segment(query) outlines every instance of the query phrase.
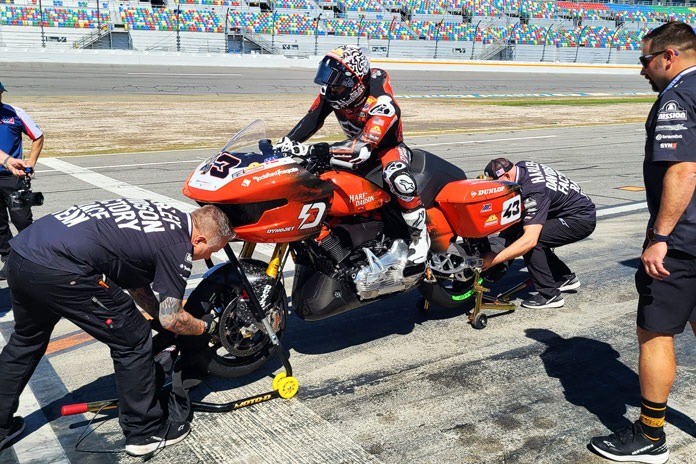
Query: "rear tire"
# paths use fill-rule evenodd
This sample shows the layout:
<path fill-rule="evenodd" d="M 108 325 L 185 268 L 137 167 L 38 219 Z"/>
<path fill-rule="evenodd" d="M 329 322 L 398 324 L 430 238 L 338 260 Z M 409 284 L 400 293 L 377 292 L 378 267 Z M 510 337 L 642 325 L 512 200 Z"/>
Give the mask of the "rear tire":
<path fill-rule="evenodd" d="M 473 288 L 473 279 L 466 282 L 462 282 L 450 280 L 446 281 L 442 280 L 438 280 L 432 283 L 428 282 L 424 282 L 418 287 L 419 291 L 425 299 L 432 303 L 445 308 L 460 308 L 466 305 L 470 298 L 474 295 Z"/>

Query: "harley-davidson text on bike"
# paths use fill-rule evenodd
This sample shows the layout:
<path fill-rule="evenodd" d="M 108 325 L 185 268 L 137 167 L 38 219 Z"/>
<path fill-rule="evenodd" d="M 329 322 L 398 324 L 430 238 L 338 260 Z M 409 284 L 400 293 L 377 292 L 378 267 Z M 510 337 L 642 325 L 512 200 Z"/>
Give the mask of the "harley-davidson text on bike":
<path fill-rule="evenodd" d="M 194 315 L 213 312 L 219 317 L 218 332 L 207 345 L 209 372 L 225 377 L 243 376 L 260 367 L 276 349 L 269 336 L 269 327 L 279 338 L 285 328 L 287 310 L 283 271 L 290 255 L 295 266 L 291 297 L 293 310 L 302 320 L 313 321 L 329 317 L 417 287 L 427 300 L 444 307 L 457 307 L 465 304 L 481 272 L 482 254 L 490 250 L 488 237 L 520 221 L 522 205 L 517 184 L 490 180 L 468 180 L 461 169 L 434 154 L 414 149 L 411 168 L 418 185 L 419 194 L 426 208 L 431 247 L 426 265 L 411 266 L 407 263 L 409 232 L 396 206 L 383 186 L 380 165 L 359 173 L 334 168 L 326 156 L 290 157 L 275 152 L 266 137 L 264 122 L 256 121 L 235 136 L 224 148 L 197 167 L 185 182 L 184 194 L 201 204 L 215 204 L 226 213 L 242 246 L 238 254 L 240 266 L 225 262 L 210 268 L 188 299 L 186 309 Z M 258 299 L 269 323 L 261 325 L 255 322 L 248 292 L 250 286 Z M 263 260 L 252 258 L 257 244 L 273 244 Z M 239 269 L 244 271 L 249 287 L 244 285 Z M 232 258 L 233 249 L 228 245 L 224 251 Z"/>

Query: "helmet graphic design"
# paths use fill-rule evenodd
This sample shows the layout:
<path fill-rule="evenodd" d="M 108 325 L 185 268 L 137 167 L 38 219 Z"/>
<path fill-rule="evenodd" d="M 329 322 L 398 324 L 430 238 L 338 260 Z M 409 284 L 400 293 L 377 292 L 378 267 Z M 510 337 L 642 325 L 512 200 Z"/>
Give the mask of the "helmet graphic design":
<path fill-rule="evenodd" d="M 330 105 L 335 109 L 341 109 L 356 106 L 363 103 L 367 90 L 367 80 L 370 73 L 369 61 L 361 49 L 355 46 L 344 45 L 330 51 L 322 60 L 319 66 L 314 82 L 322 86 L 321 91 Z"/>

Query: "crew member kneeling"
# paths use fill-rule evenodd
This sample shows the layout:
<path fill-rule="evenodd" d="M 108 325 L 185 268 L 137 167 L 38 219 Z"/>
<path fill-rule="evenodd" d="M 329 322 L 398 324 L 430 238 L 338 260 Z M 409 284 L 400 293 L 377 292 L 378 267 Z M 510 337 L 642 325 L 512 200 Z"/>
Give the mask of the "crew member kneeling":
<path fill-rule="evenodd" d="M 126 453 L 141 456 L 184 439 L 191 429 L 188 420 L 168 418 L 159 401 L 150 325 L 136 308 L 134 302 L 158 319 L 165 329 L 181 335 L 201 335 L 214 323 L 195 318 L 183 309 L 182 302 L 193 260 L 208 258 L 228 242 L 232 234 L 227 217 L 215 206 L 204 206 L 189 214 L 159 202 L 146 200 L 116 199 L 78 206 L 45 216 L 32 224 L 10 242 L 12 250 L 7 261 L 7 279 L 12 295 L 12 306 L 15 322 L 14 332 L 0 355 L 0 449 L 22 434 L 24 427 L 23 418 L 12 416 L 17 410 L 20 396 L 48 345 L 53 328 L 62 316 L 111 348 L 119 401 L 119 422 L 126 438 Z M 129 289 L 130 297 L 121 289 Z"/>
<path fill-rule="evenodd" d="M 522 255 L 536 287 L 538 294 L 522 303 L 523 308 L 558 308 L 565 304 L 561 293 L 579 288 L 580 282 L 563 261 L 554 253 L 553 248 L 572 243 L 588 237 L 594 230 L 596 225 L 596 209 L 592 201 L 582 190 L 579 185 L 561 173 L 545 165 L 531 161 L 520 161 L 516 165 L 506 158 L 497 158 L 488 163 L 484 171 L 487 177 L 515 182 L 520 185 L 524 211 L 521 227 L 514 227 L 502 233 L 506 240 L 515 240 L 497 254 L 490 253 L 484 257 L 484 270 Z"/>

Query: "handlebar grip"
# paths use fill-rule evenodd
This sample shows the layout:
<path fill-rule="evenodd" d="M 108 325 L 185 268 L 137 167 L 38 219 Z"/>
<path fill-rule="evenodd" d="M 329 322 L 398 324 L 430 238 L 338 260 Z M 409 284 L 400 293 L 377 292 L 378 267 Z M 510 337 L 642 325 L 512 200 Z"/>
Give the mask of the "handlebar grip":
<path fill-rule="evenodd" d="M 83 413 L 88 412 L 89 408 L 88 407 L 88 403 L 78 403 L 76 404 L 66 405 L 61 407 L 61 416 L 65 416 L 79 414 Z"/>
<path fill-rule="evenodd" d="M 331 166 L 340 167 L 348 169 L 353 170 L 357 169 L 357 165 L 353 163 L 340 160 L 332 157 L 330 160 L 330 164 Z"/>

